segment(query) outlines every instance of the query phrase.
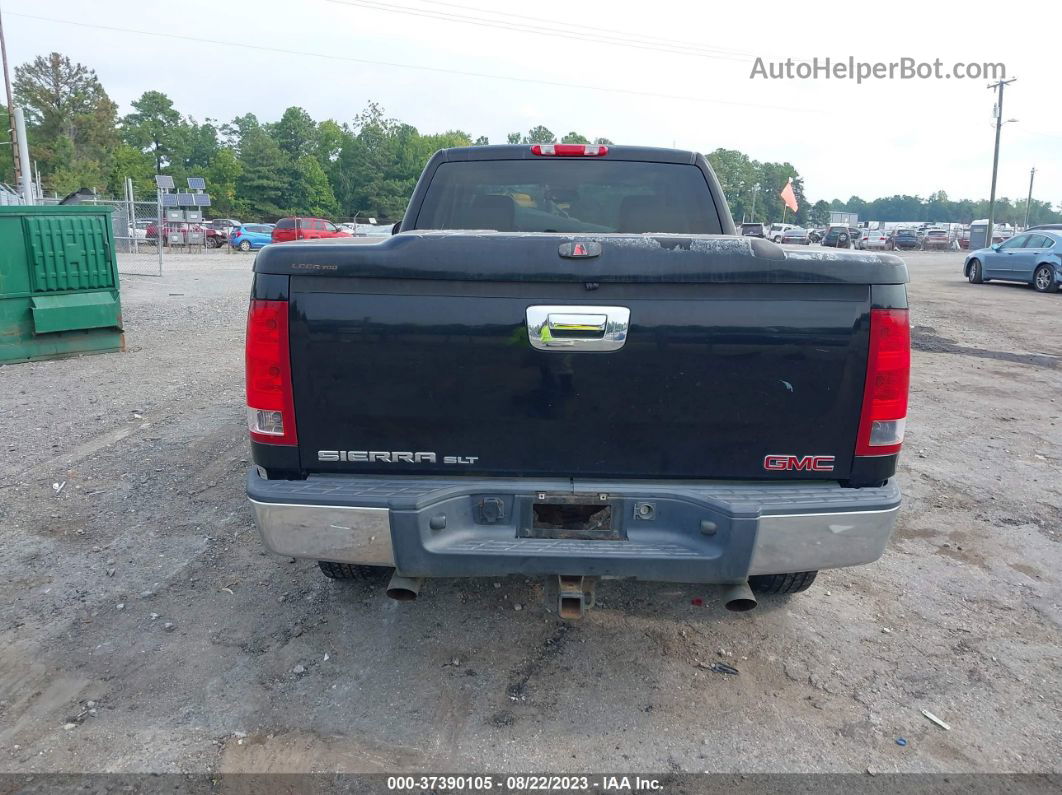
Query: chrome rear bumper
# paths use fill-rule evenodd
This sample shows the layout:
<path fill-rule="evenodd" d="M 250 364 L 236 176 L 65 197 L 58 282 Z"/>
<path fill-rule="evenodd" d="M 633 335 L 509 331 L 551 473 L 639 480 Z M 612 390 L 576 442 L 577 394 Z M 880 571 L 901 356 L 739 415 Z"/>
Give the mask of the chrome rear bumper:
<path fill-rule="evenodd" d="M 731 582 L 751 575 L 806 571 L 866 564 L 882 556 L 900 508 L 900 493 L 894 481 L 879 488 L 847 489 L 830 483 L 685 483 L 624 481 L 577 484 L 577 491 L 608 495 L 623 523 L 625 540 L 617 541 L 521 537 L 521 506 L 534 501 L 539 493 L 573 489 L 569 481 L 496 480 L 319 476 L 303 481 L 265 481 L 252 469 L 248 479 L 248 490 L 265 547 L 283 556 L 366 565 L 395 566 L 406 576 L 497 576 L 511 573 L 616 576 L 680 582 Z M 477 511 L 485 495 L 501 501 L 503 519 L 487 521 Z M 652 501 L 655 519 L 640 522 L 633 506 Z"/>

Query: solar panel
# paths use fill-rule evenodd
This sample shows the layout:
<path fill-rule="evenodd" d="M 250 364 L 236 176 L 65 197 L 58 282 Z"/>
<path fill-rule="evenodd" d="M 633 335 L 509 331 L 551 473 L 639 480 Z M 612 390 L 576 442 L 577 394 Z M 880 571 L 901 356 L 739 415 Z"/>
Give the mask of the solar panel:
<path fill-rule="evenodd" d="M 175 194 L 164 193 L 161 197 L 162 201 L 162 206 L 167 207 L 177 207 L 177 195 Z"/>
<path fill-rule="evenodd" d="M 158 188 L 165 190 L 173 189 L 175 185 L 173 177 L 168 175 L 155 175 L 155 182 Z"/>
<path fill-rule="evenodd" d="M 178 206 L 196 206 L 195 198 L 195 194 L 184 192 L 179 192 L 176 194 Z"/>
<path fill-rule="evenodd" d="M 188 177 L 187 182 L 188 188 L 192 190 L 206 190 L 205 178 L 201 177 Z"/>
<path fill-rule="evenodd" d="M 194 197 L 196 206 L 205 207 L 211 206 L 211 198 L 209 194 L 194 194 Z"/>

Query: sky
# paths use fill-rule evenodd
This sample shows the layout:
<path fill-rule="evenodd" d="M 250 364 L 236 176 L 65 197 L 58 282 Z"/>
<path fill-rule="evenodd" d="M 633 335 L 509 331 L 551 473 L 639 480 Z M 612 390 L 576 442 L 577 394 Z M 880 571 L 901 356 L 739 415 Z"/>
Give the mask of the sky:
<path fill-rule="evenodd" d="M 482 0 L 189 0 L 158 2 L 119 0 L 2 0 L 10 68 L 54 49 L 94 69 L 123 114 L 144 90 L 161 90 L 188 116 L 226 121 L 250 111 L 263 121 L 276 120 L 289 105 L 300 105 L 315 118 L 349 122 L 370 100 L 425 133 L 457 129 L 504 144 L 506 133 L 543 124 L 560 136 L 571 130 L 625 144 L 672 146 L 706 152 L 722 147 L 741 150 L 758 161 L 790 161 L 802 175 L 809 200 L 945 192 L 952 198 L 988 198 L 994 135 L 992 79 L 935 78 L 902 80 L 766 79 L 751 77 L 759 57 L 765 65 L 785 60 L 942 61 L 945 73 L 956 63 L 1002 63 L 1013 82 L 1005 90 L 1003 124 L 997 195 L 1024 199 L 1032 166 L 1036 168 L 1034 198 L 1062 205 L 1062 108 L 1058 49 L 1062 4 L 1015 0 L 991 15 L 976 9 L 899 0 L 886 4 L 795 4 L 763 0 L 754 4 L 687 2 L 677 0 L 586 2 Z"/>

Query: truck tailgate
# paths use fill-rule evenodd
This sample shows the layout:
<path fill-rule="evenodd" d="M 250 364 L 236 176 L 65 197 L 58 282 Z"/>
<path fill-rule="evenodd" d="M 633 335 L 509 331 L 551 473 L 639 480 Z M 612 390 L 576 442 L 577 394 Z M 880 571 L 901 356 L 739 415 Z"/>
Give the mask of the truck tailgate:
<path fill-rule="evenodd" d="M 506 278 L 501 270 L 457 280 L 444 273 L 392 278 L 378 268 L 335 268 L 336 273 L 290 276 L 291 360 L 301 465 L 308 472 L 406 473 L 560 477 L 755 478 L 845 478 L 852 467 L 866 369 L 871 286 L 838 278 L 722 278 L 702 261 L 702 278 L 634 283 L 598 264 L 598 282 Z M 610 352 L 535 348 L 528 333 L 527 307 L 546 306 L 562 315 L 568 308 L 619 307 L 630 310 L 629 325 L 621 347 Z M 833 456 L 832 472 L 774 471 L 764 466 L 767 456 Z"/>

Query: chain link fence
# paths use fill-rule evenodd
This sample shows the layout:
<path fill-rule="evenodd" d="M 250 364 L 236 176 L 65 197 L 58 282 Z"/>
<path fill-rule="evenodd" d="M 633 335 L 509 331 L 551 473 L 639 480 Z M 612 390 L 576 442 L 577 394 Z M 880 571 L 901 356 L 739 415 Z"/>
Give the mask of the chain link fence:
<path fill-rule="evenodd" d="M 156 202 L 144 202 L 96 199 L 92 204 L 111 207 L 112 230 L 119 272 L 128 275 L 161 276 L 163 268 L 164 248 L 156 245 L 158 208 Z"/>

